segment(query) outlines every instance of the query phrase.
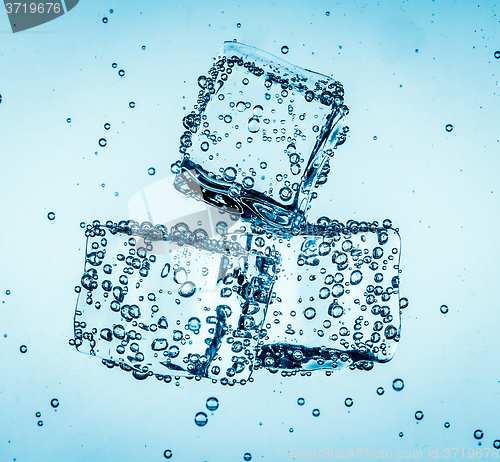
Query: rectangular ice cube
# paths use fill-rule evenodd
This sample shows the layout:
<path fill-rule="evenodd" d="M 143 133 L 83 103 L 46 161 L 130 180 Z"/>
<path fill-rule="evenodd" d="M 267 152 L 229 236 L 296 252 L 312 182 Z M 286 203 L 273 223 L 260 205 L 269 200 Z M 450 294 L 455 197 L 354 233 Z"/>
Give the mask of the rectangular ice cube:
<path fill-rule="evenodd" d="M 272 299 L 268 308 L 261 347 L 256 361 L 256 367 L 294 371 L 321 369 L 333 369 L 346 366 L 370 369 L 374 362 L 388 362 L 393 356 L 400 338 L 399 281 L 400 238 L 398 232 L 390 226 L 351 222 L 345 226 L 333 220 L 328 226 L 310 226 L 300 235 L 288 240 L 267 236 L 255 237 L 253 242 L 256 247 L 274 249 L 274 258 L 280 260 Z"/>
<path fill-rule="evenodd" d="M 155 374 L 160 379 L 166 376 L 191 376 L 208 377 L 225 381 L 246 381 L 251 373 L 257 343 L 275 276 L 275 261 L 268 256 L 248 253 L 237 240 L 229 238 L 217 240 L 208 238 L 205 229 L 190 230 L 186 223 L 178 223 L 169 230 L 163 225 L 153 226 L 147 222 L 124 221 L 117 224 L 109 222 L 104 225 L 95 222 L 86 229 L 87 242 L 84 271 L 75 314 L 75 345 L 79 351 L 101 357 L 107 365 L 118 365 L 140 378 Z M 156 255 L 154 247 L 160 243 L 161 252 Z"/>
<path fill-rule="evenodd" d="M 334 154 L 334 149 L 344 142 L 348 128 L 342 124 L 348 110 L 343 101 L 343 87 L 339 82 L 330 77 L 298 67 L 263 51 L 235 42 L 225 42 L 208 74 L 197 79 L 200 89 L 195 110 L 182 119 L 185 131 L 181 137 L 182 160 L 174 167 L 178 173 L 174 187 L 186 195 L 197 198 L 261 227 L 285 234 L 293 229 L 298 230 L 303 219 L 314 188 L 325 183 L 329 169 L 328 158 Z"/>

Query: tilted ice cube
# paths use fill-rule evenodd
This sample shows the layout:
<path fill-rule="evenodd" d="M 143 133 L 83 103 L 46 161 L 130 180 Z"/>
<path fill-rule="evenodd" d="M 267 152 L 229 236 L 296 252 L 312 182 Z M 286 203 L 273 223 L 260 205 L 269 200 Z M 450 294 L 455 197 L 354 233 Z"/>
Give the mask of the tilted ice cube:
<path fill-rule="evenodd" d="M 178 223 L 169 230 L 162 225 L 124 221 L 117 224 L 109 222 L 104 225 L 95 222 L 86 228 L 87 244 L 84 272 L 75 315 L 75 344 L 79 351 L 101 357 L 108 366 L 118 365 L 123 369 L 133 371 L 135 378 L 144 378 L 154 374 L 160 379 L 170 376 L 196 376 L 245 383 L 251 372 L 257 342 L 275 275 L 275 261 L 262 254 L 249 253 L 234 239 L 211 240 L 202 228 L 191 231 L 185 223 Z M 154 253 L 158 245 L 161 252 Z"/>
<path fill-rule="evenodd" d="M 304 234 L 286 240 L 263 236 L 254 239 L 256 246 L 273 248 L 276 256 L 281 260 L 279 267 L 272 300 L 267 312 L 263 343 L 257 358 L 256 366 L 272 369 L 283 369 L 293 371 L 337 368 L 345 365 L 366 369 L 373 367 L 373 362 L 387 362 L 392 358 L 400 338 L 399 273 L 400 238 L 398 232 L 391 227 L 390 221 L 386 220 L 383 225 L 351 222 L 346 226 L 334 221 L 327 226 L 309 226 Z"/>
<path fill-rule="evenodd" d="M 298 230 L 313 194 L 313 189 L 325 183 L 330 168 L 328 162 L 336 147 L 344 142 L 348 128 L 343 125 L 343 120 L 348 111 L 343 102 L 343 89 L 340 83 L 332 78 L 297 67 L 263 51 L 236 42 L 226 42 L 221 49 L 215 63 L 206 76 L 200 76 L 198 82 L 200 89 L 195 110 L 183 118 L 185 131 L 181 137 L 182 161 L 173 166 L 178 174 L 175 185 L 179 191 L 227 211 L 259 227 L 283 234 Z"/>

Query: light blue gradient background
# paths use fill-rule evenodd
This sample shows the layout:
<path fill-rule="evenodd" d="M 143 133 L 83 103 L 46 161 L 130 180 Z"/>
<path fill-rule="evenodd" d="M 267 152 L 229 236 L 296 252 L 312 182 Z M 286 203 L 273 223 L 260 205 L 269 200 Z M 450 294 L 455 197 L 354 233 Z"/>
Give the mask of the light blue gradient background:
<path fill-rule="evenodd" d="M 328 2 L 324 1 L 180 2 L 102 2 L 83 0 L 72 11 L 59 19 L 26 32 L 11 34 L 7 14 L 0 14 L 0 180 L 1 193 L 0 350 L 4 361 L 0 378 L 0 461 L 162 461 L 165 448 L 173 451 L 172 461 L 239 461 L 249 451 L 255 460 L 287 461 L 292 447 L 302 450 L 366 448 L 373 451 L 422 450 L 426 460 L 429 449 L 451 447 L 478 448 L 472 432 L 482 428 L 484 450 L 500 437 L 498 410 L 500 405 L 498 281 L 499 177 L 500 151 L 498 78 L 500 63 L 493 55 L 500 47 L 500 12 L 495 2 L 433 1 Z M 324 214 L 342 221 L 391 219 L 402 235 L 402 292 L 411 302 L 402 315 L 402 338 L 394 360 L 369 372 L 350 371 L 284 379 L 261 370 L 250 385 L 232 387 L 182 380 L 179 386 L 162 384 L 153 378 L 140 382 L 118 370 L 107 370 L 98 359 L 80 354 L 69 345 L 76 295 L 73 290 L 81 275 L 85 240 L 79 222 L 127 219 L 129 199 L 135 192 L 170 174 L 169 165 L 177 159 L 182 116 L 195 104 L 198 76 L 206 72 L 223 41 L 234 39 L 278 55 L 282 45 L 290 46 L 287 61 L 335 77 L 344 84 L 350 136 L 332 160 L 330 178 L 313 203 L 310 220 Z M 213 415 L 204 409 L 207 397 L 216 395 L 221 405 Z M 197 411 L 209 413 L 209 423 L 201 429 L 192 422 Z M 397 394 L 390 386 L 394 377 L 404 378 L 405 389 Z M 49 405 L 53 396 L 61 401 L 56 413 Z M 422 409 L 425 418 L 417 424 L 413 414 Z M 451 308 L 445 317 L 438 310 L 443 302 Z M 36 411 L 41 411 L 44 427 L 37 427 Z M 346 396 L 355 400 L 350 410 L 343 405 Z M 97 145 L 101 136 L 109 140 L 106 149 Z M 384 396 L 376 396 L 378 385 L 386 389 Z M 21 344 L 29 346 L 26 355 L 18 352 Z M 450 134 L 443 129 L 448 122 L 455 126 Z M 307 401 L 302 408 L 295 403 L 299 396 Z M 51 210 L 57 215 L 53 223 L 46 218 Z M 319 418 L 312 417 L 313 408 L 322 410 Z M 150 166 L 157 168 L 155 177 L 146 172 Z M 109 133 L 102 128 L 105 122 L 112 124 Z"/>

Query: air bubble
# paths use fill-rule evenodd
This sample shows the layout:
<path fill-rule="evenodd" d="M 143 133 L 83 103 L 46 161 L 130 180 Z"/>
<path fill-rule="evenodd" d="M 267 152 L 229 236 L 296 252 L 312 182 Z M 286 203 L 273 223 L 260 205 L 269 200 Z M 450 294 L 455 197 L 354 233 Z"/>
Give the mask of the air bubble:
<path fill-rule="evenodd" d="M 206 425 L 208 421 L 208 417 L 206 413 L 202 412 L 198 412 L 195 416 L 194 421 L 197 426 L 202 427 Z"/>
<path fill-rule="evenodd" d="M 203 141 L 205 142 L 202 142 L 200 146 L 201 150 L 205 152 L 208 151 L 209 147 L 209 143 L 207 141 Z"/>
<path fill-rule="evenodd" d="M 474 434 L 474 438 L 478 440 L 482 439 L 484 435 L 483 431 L 479 429 L 478 429 L 476 430 L 475 430 Z"/>
<path fill-rule="evenodd" d="M 404 389 L 404 382 L 402 379 L 398 378 L 396 380 L 395 378 L 392 384 L 393 389 L 398 392 Z"/>
<path fill-rule="evenodd" d="M 379 396 L 382 396 L 383 395 L 385 391 L 383 387 L 378 387 L 376 391 Z"/>
<path fill-rule="evenodd" d="M 146 50 L 146 46 L 144 44 L 142 47 L 142 50 Z"/>
<path fill-rule="evenodd" d="M 248 121 L 248 130 L 252 133 L 257 133 L 260 129 L 260 123 L 258 118 L 254 116 Z"/>
<path fill-rule="evenodd" d="M 493 444 L 494 448 L 496 449 L 500 449 L 500 440 L 498 439 L 494 441 Z"/>
<path fill-rule="evenodd" d="M 241 28 L 241 23 L 238 23 L 236 24 L 237 28 Z"/>
<path fill-rule="evenodd" d="M 47 214 L 47 218 L 51 221 L 53 221 L 55 218 L 55 214 L 54 212 L 50 212 Z"/>
<path fill-rule="evenodd" d="M 125 74 L 125 70 L 122 69 L 118 71 L 118 75 L 121 77 L 123 77 Z"/>
<path fill-rule="evenodd" d="M 54 409 L 58 407 L 59 405 L 59 400 L 57 398 L 53 398 L 50 403 L 51 405 Z"/>
<path fill-rule="evenodd" d="M 101 138 L 98 143 L 100 147 L 105 147 L 107 144 L 107 140 L 105 138 Z"/>
<path fill-rule="evenodd" d="M 106 24 L 108 23 L 108 18 L 107 17 L 103 17 L 102 20 L 103 23 Z"/>
<path fill-rule="evenodd" d="M 219 402 L 217 398 L 215 397 L 209 397 L 206 402 L 206 408 L 210 411 L 212 412 L 217 410 L 219 407 Z"/>
<path fill-rule="evenodd" d="M 298 397 L 297 403 L 299 406 L 303 406 L 305 403 L 305 399 L 301 397 L 299 399 Z"/>
<path fill-rule="evenodd" d="M 24 354 L 25 353 L 26 353 L 28 349 L 26 345 L 21 345 L 19 349 L 20 349 L 20 352 Z"/>
<path fill-rule="evenodd" d="M 247 461 L 251 461 L 252 457 L 251 453 L 245 453 L 243 457 L 243 460 L 249 462 Z"/>
<path fill-rule="evenodd" d="M 71 123 L 71 118 L 67 118 L 67 123 Z"/>
<path fill-rule="evenodd" d="M 129 104 L 130 109 L 131 108 L 135 108 L 135 102 L 131 101 Z"/>
<path fill-rule="evenodd" d="M 242 101 L 240 101 L 236 104 L 236 108 L 238 112 L 243 112 L 246 108 L 246 106 L 244 102 Z"/>
<path fill-rule="evenodd" d="M 247 189 L 251 189 L 254 185 L 255 182 L 253 178 L 249 176 L 246 176 L 242 181 L 242 185 Z"/>
<path fill-rule="evenodd" d="M 422 420 L 424 416 L 424 414 L 421 410 L 415 412 L 415 419 L 418 421 Z"/>
<path fill-rule="evenodd" d="M 316 316 L 316 312 L 315 308 L 311 307 L 308 307 L 305 311 L 304 309 L 304 317 L 309 320 L 311 320 Z"/>
<path fill-rule="evenodd" d="M 104 129 L 107 130 L 109 130 L 111 126 L 109 123 L 105 123 L 104 125 Z"/>
<path fill-rule="evenodd" d="M 168 449 L 164 451 L 164 455 L 163 453 L 165 459 L 170 459 L 172 456 L 173 455 L 171 450 Z"/>
<path fill-rule="evenodd" d="M 179 295 L 185 298 L 188 298 L 192 296 L 196 291 L 196 286 L 194 283 L 190 281 L 186 281 L 186 282 L 182 284 L 180 288 L 178 290 Z"/>
<path fill-rule="evenodd" d="M 454 128 L 452 124 L 448 124 L 445 126 L 445 130 L 448 132 L 451 132 L 453 129 Z"/>
<path fill-rule="evenodd" d="M 441 313 L 443 314 L 447 314 L 449 310 L 448 306 L 446 305 L 441 305 L 440 310 Z"/>
<path fill-rule="evenodd" d="M 317 409 L 313 409 L 312 414 L 314 417 L 318 417 L 320 414 L 320 410 L 316 408 Z"/>
<path fill-rule="evenodd" d="M 229 124 L 230 123 L 232 122 L 232 116 L 230 115 L 225 115 L 224 118 L 224 122 Z"/>
<path fill-rule="evenodd" d="M 253 112 L 256 117 L 261 117 L 263 114 L 263 107 L 261 105 L 257 105 L 253 108 Z"/>
<path fill-rule="evenodd" d="M 289 47 L 285 45 L 286 46 L 282 46 L 281 48 L 281 52 L 284 54 L 287 54 L 289 51 Z"/>
<path fill-rule="evenodd" d="M 155 175 L 156 171 L 155 168 L 151 167 L 148 170 L 148 174 L 151 176 Z"/>
<path fill-rule="evenodd" d="M 267 162 L 261 162 L 260 164 L 260 168 L 262 169 L 266 169 L 267 167 Z"/>
<path fill-rule="evenodd" d="M 494 57 L 497 59 L 500 59 L 500 51 L 495 51 L 494 53 Z"/>
<path fill-rule="evenodd" d="M 346 398 L 344 402 L 345 406 L 348 407 L 352 407 L 353 403 L 353 399 L 351 398 Z"/>

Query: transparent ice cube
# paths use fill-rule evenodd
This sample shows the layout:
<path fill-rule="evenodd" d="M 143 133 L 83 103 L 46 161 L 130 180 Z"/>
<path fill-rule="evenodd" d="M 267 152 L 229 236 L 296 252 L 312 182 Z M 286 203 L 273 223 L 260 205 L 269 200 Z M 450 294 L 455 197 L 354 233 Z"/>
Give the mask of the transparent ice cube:
<path fill-rule="evenodd" d="M 253 242 L 262 248 L 273 248 L 275 257 L 279 262 L 272 300 L 269 306 L 262 335 L 263 342 L 257 356 L 256 367 L 264 367 L 273 370 L 299 371 L 321 369 L 332 369 L 348 366 L 370 370 L 375 362 L 387 362 L 392 358 L 400 338 L 399 273 L 400 238 L 398 232 L 386 221 L 384 225 L 350 222 L 346 225 L 333 221 L 327 226 L 309 226 L 302 235 L 286 240 L 268 236 L 255 237 Z"/>
<path fill-rule="evenodd" d="M 258 49 L 234 42 L 225 42 L 207 75 L 198 77 L 200 90 L 195 109 L 183 119 L 185 131 L 181 137 L 180 151 L 184 157 L 173 168 L 178 173 L 175 185 L 179 191 L 227 211 L 257 226 L 282 234 L 297 232 L 303 220 L 314 188 L 326 182 L 329 169 L 328 160 L 334 153 L 334 149 L 345 141 L 348 128 L 342 124 L 348 111 L 343 101 L 343 86 L 335 79 L 293 65 Z"/>
<path fill-rule="evenodd" d="M 136 378 L 145 378 L 154 374 L 160 379 L 172 376 L 208 377 L 227 382 L 245 382 L 252 370 L 256 347 L 275 276 L 275 261 L 262 253 L 250 253 L 238 242 L 238 238 L 210 239 L 202 228 L 191 231 L 185 223 L 178 223 L 169 230 L 163 225 L 154 226 L 148 222 L 123 221 L 117 224 L 109 222 L 104 225 L 95 222 L 86 229 L 87 243 L 84 272 L 75 315 L 75 344 L 79 351 L 100 357 L 109 366 L 117 365 L 132 372 Z M 245 236 L 241 242 L 245 243 L 252 237 Z"/>

